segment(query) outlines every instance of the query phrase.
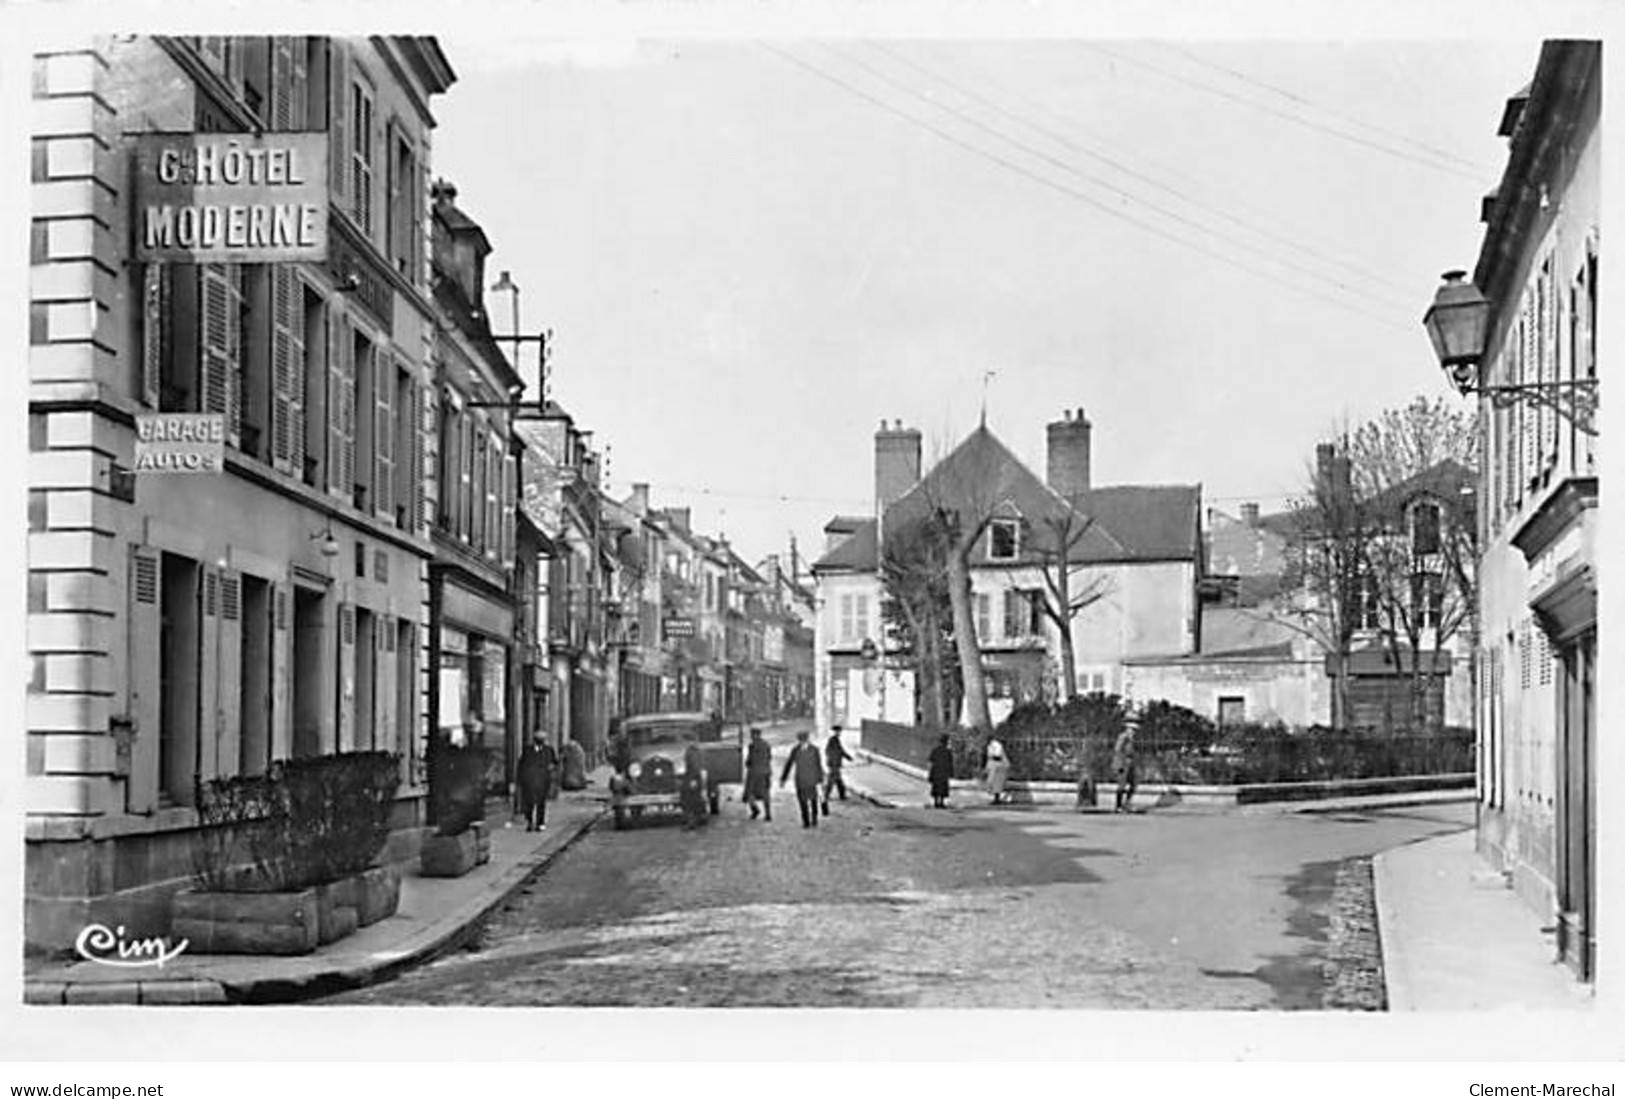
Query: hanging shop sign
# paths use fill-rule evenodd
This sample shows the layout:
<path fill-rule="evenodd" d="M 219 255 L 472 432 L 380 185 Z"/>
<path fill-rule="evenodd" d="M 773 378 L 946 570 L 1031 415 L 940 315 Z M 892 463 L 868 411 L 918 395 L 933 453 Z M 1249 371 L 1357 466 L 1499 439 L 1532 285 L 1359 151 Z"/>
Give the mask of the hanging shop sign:
<path fill-rule="evenodd" d="M 223 469 L 225 418 L 222 413 L 155 413 L 136 416 L 136 437 L 133 469 L 138 473 L 219 473 Z"/>
<path fill-rule="evenodd" d="M 668 618 L 663 621 L 663 635 L 665 639 L 678 639 L 691 638 L 695 636 L 695 624 L 693 618 Z"/>
<path fill-rule="evenodd" d="M 186 134 L 142 135 L 136 139 L 134 249 L 138 261 L 261 263 L 297 261 L 326 262 L 328 237 L 328 139 L 326 133 L 269 133 L 265 134 Z"/>

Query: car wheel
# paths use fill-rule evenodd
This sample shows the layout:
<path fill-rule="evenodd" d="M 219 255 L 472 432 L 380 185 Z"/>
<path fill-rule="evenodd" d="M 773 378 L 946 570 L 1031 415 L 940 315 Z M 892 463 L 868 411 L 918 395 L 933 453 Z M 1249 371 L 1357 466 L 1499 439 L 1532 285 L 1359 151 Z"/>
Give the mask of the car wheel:
<path fill-rule="evenodd" d="M 624 807 L 616 806 L 612 808 L 613 818 L 613 825 L 616 830 L 623 830 L 626 825 L 626 813 Z"/>

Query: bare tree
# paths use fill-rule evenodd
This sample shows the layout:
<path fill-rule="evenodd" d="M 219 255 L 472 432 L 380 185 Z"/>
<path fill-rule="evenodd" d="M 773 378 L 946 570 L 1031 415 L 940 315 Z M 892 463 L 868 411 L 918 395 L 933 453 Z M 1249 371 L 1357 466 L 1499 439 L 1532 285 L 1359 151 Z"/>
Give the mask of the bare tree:
<path fill-rule="evenodd" d="M 1349 724 L 1348 674 L 1352 642 L 1365 617 L 1367 593 L 1365 575 L 1370 528 L 1361 502 L 1353 490 L 1349 458 L 1323 443 L 1316 465 L 1310 469 L 1308 493 L 1292 503 L 1281 593 L 1263 616 L 1288 628 L 1318 645 L 1332 663 L 1333 683 L 1331 724 L 1341 730 Z"/>
<path fill-rule="evenodd" d="M 1041 561 L 1045 588 L 1039 595 L 1038 605 L 1045 617 L 1058 630 L 1061 654 L 1063 693 L 1062 702 L 1071 701 L 1077 694 L 1075 650 L 1071 624 L 1081 611 L 1109 595 L 1113 586 L 1109 577 L 1099 575 L 1074 592 L 1072 557 L 1094 524 L 1094 519 L 1069 506 L 1040 520 L 1043 536 L 1035 541 L 1034 549 Z"/>
<path fill-rule="evenodd" d="M 1388 410 L 1358 429 L 1349 443 L 1354 479 L 1365 499 L 1372 535 L 1365 541 L 1366 581 L 1391 662 L 1408 676 L 1410 689 L 1409 720 L 1415 730 L 1432 725 L 1428 700 L 1435 694 L 1446 644 L 1465 630 L 1475 648 L 1477 636 L 1477 534 L 1470 479 L 1478 458 L 1478 434 L 1473 419 L 1438 401 L 1419 397 L 1404 408 Z"/>

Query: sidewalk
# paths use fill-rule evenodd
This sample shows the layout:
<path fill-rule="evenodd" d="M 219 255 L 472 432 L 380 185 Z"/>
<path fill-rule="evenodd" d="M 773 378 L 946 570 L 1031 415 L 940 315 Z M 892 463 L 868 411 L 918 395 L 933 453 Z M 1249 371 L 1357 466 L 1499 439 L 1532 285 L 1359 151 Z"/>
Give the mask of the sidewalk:
<path fill-rule="evenodd" d="M 116 968 L 86 961 L 30 965 L 25 975 L 24 1002 L 30 1004 L 181 1004 L 294 1002 L 376 982 L 456 948 L 489 915 L 580 836 L 606 811 L 608 768 L 596 770 L 586 791 L 563 793 L 549 805 L 547 830 L 527 833 L 521 820 L 510 820 L 508 806 L 492 800 L 486 821 L 491 830 L 491 860 L 459 878 L 421 878 L 414 862 L 404 865 L 399 909 L 395 915 L 303 956 L 181 955 L 161 968 Z"/>
<path fill-rule="evenodd" d="M 1556 961 L 1553 941 L 1540 933 L 1538 918 L 1476 852 L 1472 829 L 1407 845 L 1376 855 L 1372 864 L 1389 1011 L 1441 1011 L 1503 1009 L 1535 1011 L 1585 1008 L 1593 1002 L 1591 987 L 1578 982 L 1567 967 Z"/>

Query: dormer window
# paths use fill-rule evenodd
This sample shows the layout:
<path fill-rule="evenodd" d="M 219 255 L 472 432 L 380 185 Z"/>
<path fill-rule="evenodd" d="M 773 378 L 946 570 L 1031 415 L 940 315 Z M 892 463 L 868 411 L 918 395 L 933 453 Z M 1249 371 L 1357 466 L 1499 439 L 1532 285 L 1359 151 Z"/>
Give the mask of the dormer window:
<path fill-rule="evenodd" d="M 1012 519 L 995 519 L 990 522 L 988 538 L 988 556 L 990 560 L 1001 561 L 1015 560 L 1019 554 L 1020 522 Z"/>

